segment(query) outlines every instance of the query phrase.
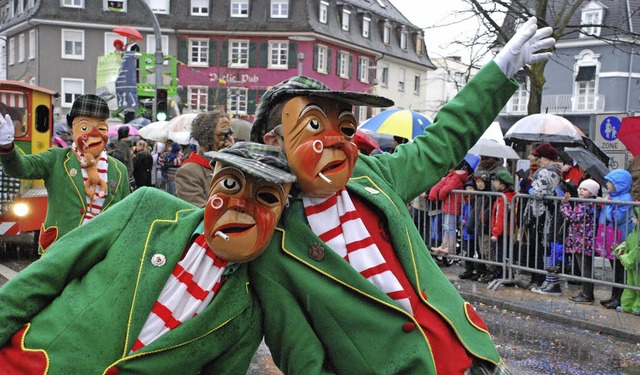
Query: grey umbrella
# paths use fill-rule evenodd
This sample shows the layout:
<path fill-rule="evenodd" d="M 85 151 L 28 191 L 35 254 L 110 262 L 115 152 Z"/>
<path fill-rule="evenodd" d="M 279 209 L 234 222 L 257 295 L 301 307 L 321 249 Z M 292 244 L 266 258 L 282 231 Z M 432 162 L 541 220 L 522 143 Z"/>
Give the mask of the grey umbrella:
<path fill-rule="evenodd" d="M 604 177 L 609 171 L 608 167 L 594 154 L 590 151 L 584 148 L 578 147 L 565 147 L 564 152 L 572 158 L 576 163 L 580 167 L 602 186 L 604 186 Z"/>
<path fill-rule="evenodd" d="M 477 142 L 471 149 L 469 149 L 468 153 L 491 157 L 511 159 L 518 159 L 520 158 L 516 151 L 512 147 L 498 143 L 496 140 L 490 139 L 480 138 Z"/>

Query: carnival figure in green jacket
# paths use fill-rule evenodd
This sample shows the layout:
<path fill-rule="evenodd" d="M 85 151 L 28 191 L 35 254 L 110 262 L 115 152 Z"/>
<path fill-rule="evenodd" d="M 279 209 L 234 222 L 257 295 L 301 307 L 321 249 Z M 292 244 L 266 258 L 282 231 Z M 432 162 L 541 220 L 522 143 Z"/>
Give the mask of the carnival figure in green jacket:
<path fill-rule="evenodd" d="M 261 98 L 252 130 L 252 140 L 282 147 L 297 178 L 300 192 L 287 208 L 268 248 L 262 256 L 250 264 L 250 274 L 264 310 L 265 339 L 278 366 L 286 374 L 419 374 L 506 373 L 486 326 L 470 304 L 466 303 L 440 270 L 430 255 L 406 208 L 412 199 L 432 186 L 457 164 L 495 118 L 518 86 L 511 78 L 523 65 L 546 60 L 551 54 L 536 51 L 553 47 L 550 27 L 538 30 L 534 18 L 525 23 L 492 62 L 488 63 L 436 116 L 433 124 L 411 142 L 398 146 L 393 154 L 361 155 L 352 141 L 358 125 L 351 106 L 390 107 L 393 101 L 369 94 L 331 90 L 325 85 L 309 77 L 294 77 L 272 87 Z"/>
<path fill-rule="evenodd" d="M 286 202 L 291 183 L 296 177 L 289 172 L 285 157 L 274 147 L 243 142 L 209 155 L 216 163 L 208 201 L 203 210 L 154 188 L 141 188 L 106 212 L 62 237 L 38 260 L 22 271 L 0 289 L 0 373 L 5 374 L 242 374 L 246 372 L 263 335 L 261 310 L 248 278 L 246 262 L 256 258 L 267 245 Z"/>
<path fill-rule="evenodd" d="M 40 230 L 38 253 L 42 254 L 49 246 L 66 233 L 97 216 L 128 195 L 130 191 L 127 169 L 120 161 L 107 155 L 105 148 L 108 141 L 108 128 L 109 109 L 105 100 L 95 94 L 80 95 L 75 101 L 67 117 L 74 141 L 69 148 L 52 148 L 39 154 L 24 155 L 13 145 L 13 124 L 10 116 L 0 117 L 0 162 L 5 173 L 10 176 L 23 179 L 43 179 L 47 190 L 48 198 L 47 214 Z"/>

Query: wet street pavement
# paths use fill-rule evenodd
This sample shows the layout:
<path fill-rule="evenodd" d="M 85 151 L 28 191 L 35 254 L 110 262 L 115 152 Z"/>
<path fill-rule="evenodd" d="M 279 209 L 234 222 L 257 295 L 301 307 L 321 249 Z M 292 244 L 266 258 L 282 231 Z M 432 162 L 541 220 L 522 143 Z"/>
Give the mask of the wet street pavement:
<path fill-rule="evenodd" d="M 494 291 L 486 290 L 486 284 L 458 280 L 457 275 L 463 269 L 455 263 L 452 267 L 443 268 L 444 273 L 460 291 L 463 296 L 474 305 L 489 327 L 499 352 L 513 374 L 531 375 L 568 374 L 601 375 L 640 375 L 640 336 L 634 333 L 640 331 L 640 317 L 604 309 L 597 304 L 589 306 L 566 304 L 566 298 L 575 293 L 578 287 L 564 284 L 563 297 L 551 297 L 536 295 L 523 289 L 502 287 Z M 18 254 L 12 244 L 4 248 L 0 242 L 0 285 L 5 284 L 12 271 L 17 273 L 36 259 L 23 247 Z M 248 372 L 249 375 L 277 375 L 281 373 L 273 363 L 268 348 L 263 343 L 256 354 Z M 596 288 L 596 297 L 605 297 L 608 288 Z M 625 334 L 623 328 L 630 325 L 629 334 Z M 27 237 L 23 246 L 28 243 Z"/>

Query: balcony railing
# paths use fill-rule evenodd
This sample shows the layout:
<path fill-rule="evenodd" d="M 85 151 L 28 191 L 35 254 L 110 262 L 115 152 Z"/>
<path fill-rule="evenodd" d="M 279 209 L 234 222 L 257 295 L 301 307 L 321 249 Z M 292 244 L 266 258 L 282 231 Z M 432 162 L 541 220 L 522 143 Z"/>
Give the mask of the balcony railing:
<path fill-rule="evenodd" d="M 541 111 L 556 114 L 578 114 L 603 112 L 605 107 L 605 95 L 596 95 L 592 103 L 588 105 L 578 105 L 578 98 L 570 94 L 565 95 L 543 95 L 542 98 Z M 520 103 L 520 105 L 516 106 L 512 98 L 502 110 L 502 114 L 519 115 L 526 114 L 527 110 L 526 103 Z"/>

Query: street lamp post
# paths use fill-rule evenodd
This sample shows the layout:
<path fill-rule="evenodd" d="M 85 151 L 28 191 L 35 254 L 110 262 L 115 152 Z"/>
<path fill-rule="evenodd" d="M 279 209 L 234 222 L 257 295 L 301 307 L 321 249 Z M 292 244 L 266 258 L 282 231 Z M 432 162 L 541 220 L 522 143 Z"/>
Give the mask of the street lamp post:
<path fill-rule="evenodd" d="M 162 42 L 160 28 L 157 18 L 155 14 L 144 0 L 139 0 L 139 1 L 147 11 L 151 17 L 154 31 L 155 40 L 156 48 L 154 56 L 155 58 L 155 88 L 158 89 L 163 88 L 163 81 L 162 77 L 163 67 L 163 62 Z M 153 105 L 153 117 L 155 120 L 156 110 L 156 100 L 154 100 Z"/>

